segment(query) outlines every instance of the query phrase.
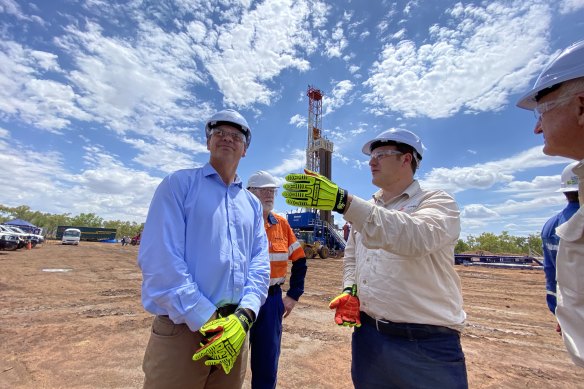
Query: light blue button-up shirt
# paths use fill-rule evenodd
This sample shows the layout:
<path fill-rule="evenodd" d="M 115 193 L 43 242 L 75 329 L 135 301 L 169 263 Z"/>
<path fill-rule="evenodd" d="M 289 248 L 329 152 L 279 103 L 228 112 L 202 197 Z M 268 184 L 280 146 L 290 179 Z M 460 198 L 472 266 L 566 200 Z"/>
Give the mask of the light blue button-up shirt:
<path fill-rule="evenodd" d="M 138 257 L 138 263 L 143 273 L 142 302 L 146 310 L 157 315 L 168 315 L 175 324 L 186 323 L 192 331 L 198 330 L 212 315 L 217 308 L 226 304 L 233 304 L 252 309 L 257 315 L 260 307 L 266 299 L 270 276 L 268 249 L 261 204 L 259 200 L 243 187 L 240 179 L 236 177 L 235 182 L 227 186 L 212 166 L 207 163 L 203 168 L 179 170 L 164 178 L 154 194 L 142 235 Z"/>

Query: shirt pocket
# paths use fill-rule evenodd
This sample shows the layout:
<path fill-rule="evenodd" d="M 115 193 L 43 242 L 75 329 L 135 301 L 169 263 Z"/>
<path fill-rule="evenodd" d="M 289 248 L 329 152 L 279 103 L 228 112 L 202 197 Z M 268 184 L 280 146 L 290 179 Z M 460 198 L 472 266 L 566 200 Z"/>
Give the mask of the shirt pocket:
<path fill-rule="evenodd" d="M 270 242 L 271 247 L 271 251 L 277 253 L 286 253 L 288 252 L 288 248 L 286 240 L 282 238 L 274 237 Z"/>
<path fill-rule="evenodd" d="M 556 264 L 557 272 L 557 280 L 558 284 L 578 295 L 584 295 L 584 214 L 581 209 L 569 220 L 556 230 L 561 238 L 559 246 Z"/>

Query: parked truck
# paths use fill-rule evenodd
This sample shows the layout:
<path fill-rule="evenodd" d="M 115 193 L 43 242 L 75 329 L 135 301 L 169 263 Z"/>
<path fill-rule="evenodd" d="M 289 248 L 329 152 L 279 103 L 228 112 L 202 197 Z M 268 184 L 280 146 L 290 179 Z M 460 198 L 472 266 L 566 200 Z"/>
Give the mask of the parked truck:
<path fill-rule="evenodd" d="M 304 250 L 306 258 L 314 258 L 318 257 L 325 259 L 331 256 L 339 256 L 344 252 L 345 246 L 345 242 L 341 233 L 332 225 L 323 220 L 321 220 L 317 212 L 301 212 L 287 214 L 287 220 L 294 232 Z"/>
<path fill-rule="evenodd" d="M 113 228 L 90 227 L 74 226 L 57 226 L 56 239 L 58 240 L 62 240 L 64 231 L 67 229 L 76 229 L 80 230 L 81 234 L 80 240 L 85 241 L 102 241 L 116 239 L 117 229 Z"/>

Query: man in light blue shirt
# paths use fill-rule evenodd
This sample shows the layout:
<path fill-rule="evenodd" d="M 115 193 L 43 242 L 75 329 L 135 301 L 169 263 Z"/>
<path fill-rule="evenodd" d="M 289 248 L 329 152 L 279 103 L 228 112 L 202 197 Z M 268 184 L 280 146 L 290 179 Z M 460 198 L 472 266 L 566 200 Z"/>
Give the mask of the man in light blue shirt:
<path fill-rule="evenodd" d="M 206 123 L 207 148 L 210 152 L 210 161 L 201 168 L 180 170 L 165 177 L 154 194 L 144 228 L 138 258 L 138 262 L 143 274 L 142 301 L 146 310 L 156 315 L 143 363 L 145 388 L 202 388 L 206 387 L 235 388 L 242 386 L 247 366 L 248 342 L 247 333 L 267 295 L 270 277 L 267 240 L 263 222 L 262 206 L 259 200 L 244 188 L 236 172 L 240 159 L 244 157 L 251 139 L 251 131 L 245 119 L 235 110 L 224 110 L 213 115 Z"/>

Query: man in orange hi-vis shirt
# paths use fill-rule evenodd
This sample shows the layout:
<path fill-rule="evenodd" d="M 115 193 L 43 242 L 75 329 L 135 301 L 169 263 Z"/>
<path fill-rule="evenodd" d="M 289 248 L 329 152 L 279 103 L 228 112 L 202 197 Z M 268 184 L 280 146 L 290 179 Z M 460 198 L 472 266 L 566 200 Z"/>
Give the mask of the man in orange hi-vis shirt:
<path fill-rule="evenodd" d="M 264 171 L 258 171 L 249 178 L 247 188 L 260 199 L 263 207 L 264 224 L 269 242 L 269 253 L 271 273 L 269 290 L 267 300 L 261 308 L 254 324 L 250 330 L 252 389 L 276 388 L 278 363 L 280 353 L 282 330 L 282 319 L 288 316 L 304 291 L 304 281 L 307 268 L 305 254 L 286 219 L 272 212 L 278 185 L 275 179 L 268 173 Z M 288 261 L 292 261 L 289 289 L 283 299 L 281 287 L 286 279 Z"/>

